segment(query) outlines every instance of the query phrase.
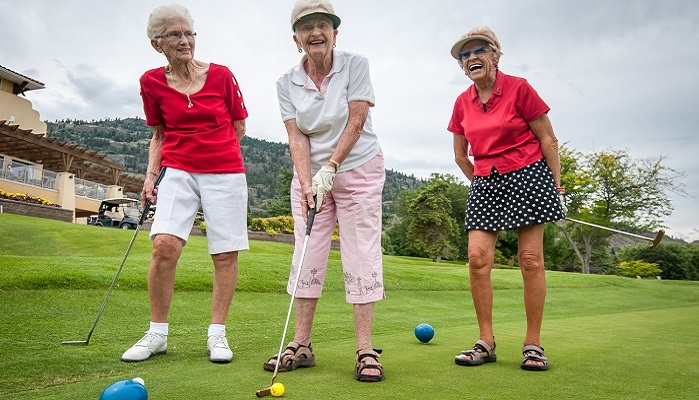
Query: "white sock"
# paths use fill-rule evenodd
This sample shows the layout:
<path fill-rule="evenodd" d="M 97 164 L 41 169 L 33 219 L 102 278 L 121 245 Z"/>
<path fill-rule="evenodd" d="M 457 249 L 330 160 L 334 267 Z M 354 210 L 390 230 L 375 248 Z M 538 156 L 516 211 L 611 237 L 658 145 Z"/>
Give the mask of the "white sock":
<path fill-rule="evenodd" d="M 219 335 L 224 335 L 225 337 L 226 331 L 226 326 L 223 324 L 211 324 L 208 329 L 208 337 Z"/>
<path fill-rule="evenodd" d="M 166 321 L 166 323 L 160 323 L 150 321 L 150 328 L 148 332 L 150 332 L 165 336 L 167 336 L 168 335 L 169 325 Z"/>

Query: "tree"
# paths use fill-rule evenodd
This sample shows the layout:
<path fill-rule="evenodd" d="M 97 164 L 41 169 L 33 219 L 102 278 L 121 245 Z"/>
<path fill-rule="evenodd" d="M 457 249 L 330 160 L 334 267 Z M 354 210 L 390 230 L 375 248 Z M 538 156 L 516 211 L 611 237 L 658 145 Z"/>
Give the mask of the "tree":
<path fill-rule="evenodd" d="M 433 173 L 428 181 L 423 181 L 415 188 L 409 188 L 399 191 L 390 204 L 395 213 L 386 232 L 392 248 L 392 253 L 386 248 L 387 254 L 422 257 L 432 257 L 426 249 L 424 241 L 418 242 L 414 241 L 416 225 L 424 222 L 423 210 L 420 206 L 416 206 L 416 201 L 431 200 L 424 198 L 436 193 L 434 185 L 440 185 L 438 202 L 442 202 L 446 199 L 451 210 L 450 214 L 447 208 L 443 208 L 444 212 L 451 217 L 454 229 L 450 230 L 451 238 L 451 244 L 448 249 L 456 254 L 451 259 L 467 260 L 467 245 L 466 232 L 462 228 L 465 215 L 465 210 L 468 193 L 468 187 L 452 175 Z M 433 185 L 428 192 L 424 192 L 430 183 Z M 423 203 L 424 208 L 434 206 Z M 413 237 L 408 233 L 413 229 Z M 420 195 L 422 200 L 417 200 Z M 447 218 L 443 214 L 441 218 Z"/>
<path fill-rule="evenodd" d="M 543 243 L 544 253 L 544 258 L 546 269 L 553 270 L 560 270 L 570 259 L 574 255 L 570 244 L 566 238 L 562 235 L 555 224 L 545 224 Z"/>
<path fill-rule="evenodd" d="M 387 231 L 393 252 L 387 252 L 386 254 L 405 256 L 420 256 L 419 251 L 415 249 L 413 245 L 408 239 L 407 232 L 412 220 L 412 217 L 409 211 L 409 206 L 413 200 L 418 195 L 416 190 L 405 189 L 399 192 L 396 196 L 392 204 L 395 211 L 395 218 L 392 225 Z"/>
<path fill-rule="evenodd" d="M 288 216 L 292 215 L 291 209 L 290 190 L 291 182 L 293 178 L 293 171 L 281 167 L 277 180 L 278 182 L 278 189 L 276 198 L 268 205 L 267 210 L 271 217 L 280 216 Z"/>
<path fill-rule="evenodd" d="M 630 232 L 644 232 L 654 230 L 662 224 L 662 218 L 672 213 L 672 204 L 666 192 L 670 191 L 684 193 L 684 185 L 677 179 L 682 175 L 673 169 L 663 164 L 665 157 L 661 156 L 656 159 L 633 159 L 626 150 L 604 150 L 584 156 L 577 152 L 569 150 L 564 147 L 561 151 L 562 184 L 566 189 L 566 197 L 569 217 Z M 608 246 L 609 232 L 592 227 L 558 223 L 559 228 L 568 240 L 581 263 L 583 273 L 590 273 L 590 260 L 594 250 L 602 246 Z"/>
<path fill-rule="evenodd" d="M 456 177 L 450 174 L 435 174 L 431 176 L 434 179 L 440 179 L 446 182 L 448 186 L 445 195 L 449 201 L 452 209 L 451 215 L 454 221 L 456 221 L 458 229 L 458 235 L 454 238 L 454 242 L 457 247 L 458 253 L 457 259 L 467 261 L 468 240 L 467 242 L 468 233 L 465 229 L 465 220 L 467 201 L 469 193 L 469 187 Z"/>
<path fill-rule="evenodd" d="M 419 190 L 417 195 L 408 206 L 412 219 L 407 232 L 408 239 L 420 252 L 429 257 L 437 260 L 458 258 L 458 245 L 454 242 L 459 236 L 459 229 L 457 223 L 452 216 L 452 206 L 446 195 L 449 188 L 449 181 L 434 173 L 427 185 Z"/>

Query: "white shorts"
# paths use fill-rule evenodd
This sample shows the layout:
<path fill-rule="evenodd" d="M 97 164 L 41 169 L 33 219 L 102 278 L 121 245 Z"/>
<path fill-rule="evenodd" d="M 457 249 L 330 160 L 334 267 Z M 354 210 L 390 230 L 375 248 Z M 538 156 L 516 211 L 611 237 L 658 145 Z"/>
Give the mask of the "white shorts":
<path fill-rule="evenodd" d="M 216 254 L 248 249 L 247 220 L 247 186 L 245 174 L 223 174 L 191 173 L 168 167 L 158 188 L 156 209 L 150 233 L 151 241 L 157 234 L 168 234 L 176 236 L 186 243 L 191 230 L 200 204 L 201 204 L 205 220 L 209 254 Z"/>

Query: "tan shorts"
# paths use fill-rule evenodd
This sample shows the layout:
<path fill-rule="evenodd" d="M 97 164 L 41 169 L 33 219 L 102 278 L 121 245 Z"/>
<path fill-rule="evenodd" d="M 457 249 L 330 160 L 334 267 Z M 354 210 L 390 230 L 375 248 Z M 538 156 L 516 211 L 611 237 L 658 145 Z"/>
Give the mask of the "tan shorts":
<path fill-rule="evenodd" d="M 201 203 L 205 221 L 209 255 L 248 249 L 247 222 L 247 187 L 245 174 L 219 174 L 191 173 L 168 167 L 158 189 L 156 211 L 150 233 L 151 240 L 158 234 L 171 234 L 186 242 L 191 231 L 196 214 Z"/>
<path fill-rule="evenodd" d="M 382 193 L 385 177 L 383 156 L 381 152 L 374 158 L 360 167 L 336 175 L 331 192 L 326 195 L 323 211 L 316 215 L 308 243 L 295 297 L 304 298 L 317 298 L 321 296 L 323 284 L 325 279 L 332 235 L 337 221 L 339 222 L 340 234 L 341 257 L 345 283 L 346 301 L 353 304 L 366 304 L 385 298 L 383 285 L 381 240 L 382 226 Z M 300 182 L 295 175 L 291 185 L 291 198 L 292 212 L 295 223 L 295 248 L 287 292 L 292 294 L 306 232 L 306 224 L 303 219 L 300 198 Z"/>

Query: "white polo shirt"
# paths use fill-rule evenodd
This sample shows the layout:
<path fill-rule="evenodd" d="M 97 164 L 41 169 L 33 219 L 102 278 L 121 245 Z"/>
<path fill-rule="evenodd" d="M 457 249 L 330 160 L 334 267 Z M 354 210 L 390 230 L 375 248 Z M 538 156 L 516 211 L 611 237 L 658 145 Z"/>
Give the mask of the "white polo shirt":
<path fill-rule="evenodd" d="M 277 91 L 281 114 L 284 122 L 291 119 L 296 119 L 296 123 L 300 130 L 310 138 L 310 151 L 311 174 L 315 174 L 331 157 L 347 124 L 349 115 L 349 101 L 369 101 L 370 107 L 374 106 L 374 92 L 370 77 L 368 61 L 364 56 L 349 52 L 333 50 L 333 64 L 332 69 L 322 84 L 322 93 L 314 84 L 303 68 L 303 61 L 283 75 L 277 82 Z M 372 128 L 370 111 L 359 139 L 347 157 L 340 166 L 338 172 L 350 170 L 362 165 L 375 157 L 380 150 L 377 138 Z"/>

